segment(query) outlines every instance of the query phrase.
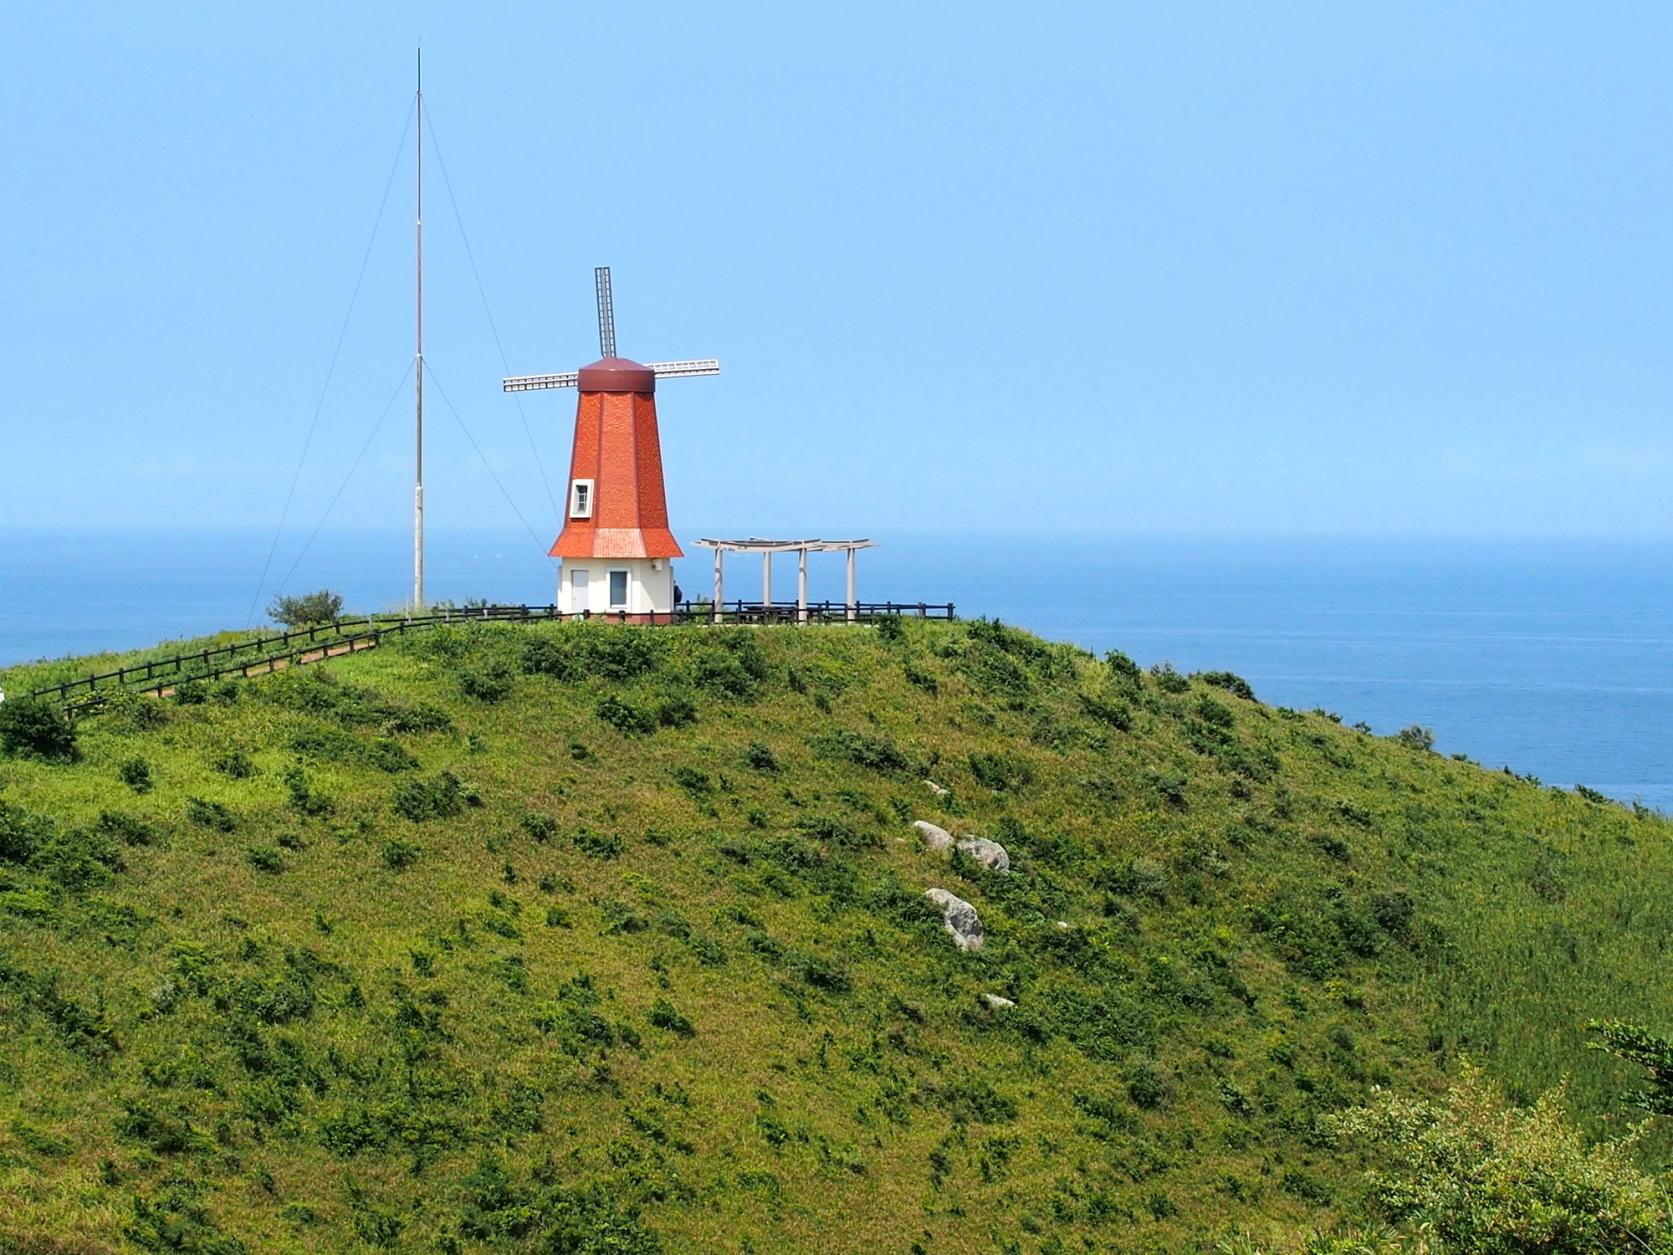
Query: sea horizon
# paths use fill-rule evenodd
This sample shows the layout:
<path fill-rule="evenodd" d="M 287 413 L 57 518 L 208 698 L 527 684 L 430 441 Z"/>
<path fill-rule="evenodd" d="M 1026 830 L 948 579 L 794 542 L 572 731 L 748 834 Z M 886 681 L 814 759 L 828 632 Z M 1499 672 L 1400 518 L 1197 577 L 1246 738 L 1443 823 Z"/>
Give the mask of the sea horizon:
<path fill-rule="evenodd" d="M 960 617 L 989 616 L 1099 653 L 1118 648 L 1145 666 L 1167 661 L 1184 671 L 1226 669 L 1244 676 L 1265 702 L 1324 710 L 1385 735 L 1414 724 L 1434 729 L 1437 750 L 1565 786 L 1583 784 L 1624 802 L 1673 810 L 1673 539 L 1334 536 L 1290 537 L 1060 534 L 1041 536 L 917 532 L 877 536 L 879 547 L 859 554 L 859 598 L 954 604 Z M 289 572 L 305 536 L 281 536 L 264 591 L 255 588 L 273 534 L 269 528 L 148 528 L 111 531 L 10 526 L 0 532 L 0 665 L 125 649 L 264 623 L 275 580 Z M 556 567 L 523 530 L 476 528 L 433 532 L 427 554 L 427 599 L 549 604 Z M 354 611 L 391 610 L 410 601 L 410 536 L 399 529 L 343 528 L 319 535 L 284 587 L 290 593 L 333 587 Z M 814 555 L 810 560 L 810 598 L 840 601 L 844 593 L 841 555 Z M 760 559 L 733 557 L 726 565 L 727 599 L 760 596 Z M 710 593 L 710 555 L 690 547 L 675 571 L 688 598 Z M 775 567 L 775 596 L 794 596 L 795 560 L 781 557 Z"/>

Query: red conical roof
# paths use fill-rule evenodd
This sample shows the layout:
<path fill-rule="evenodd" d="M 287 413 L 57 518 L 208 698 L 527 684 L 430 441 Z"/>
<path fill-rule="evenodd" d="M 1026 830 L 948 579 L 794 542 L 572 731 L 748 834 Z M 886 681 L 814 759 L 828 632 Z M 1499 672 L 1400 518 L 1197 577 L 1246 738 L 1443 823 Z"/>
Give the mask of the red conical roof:
<path fill-rule="evenodd" d="M 593 480 L 591 518 L 568 518 L 549 555 L 562 558 L 671 558 L 684 556 L 669 529 L 654 395 L 655 375 L 651 369 L 628 359 L 606 358 L 581 369 L 570 480 Z"/>

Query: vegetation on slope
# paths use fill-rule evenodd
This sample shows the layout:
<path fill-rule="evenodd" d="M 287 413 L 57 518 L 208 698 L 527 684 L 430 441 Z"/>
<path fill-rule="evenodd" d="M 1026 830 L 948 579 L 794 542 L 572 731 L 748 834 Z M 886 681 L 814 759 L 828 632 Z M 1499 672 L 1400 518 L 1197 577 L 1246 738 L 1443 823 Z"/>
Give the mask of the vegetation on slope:
<path fill-rule="evenodd" d="M 1587 1136 L 1618 1132 L 1642 1070 L 1584 1045 L 1590 1019 L 1673 1025 L 1673 990 L 1661 979 L 1673 926 L 1673 827 L 1664 819 L 1552 789 L 1252 700 L 1235 677 L 1154 673 L 980 622 L 801 631 L 478 625 L 440 630 L 317 667 L 114 703 L 79 724 L 74 761 L 0 759 L 0 1245 L 37 1251 L 418 1249 L 1031 1251 L 1277 1249 L 1393 1215 L 1379 1187 L 1413 1150 L 1377 1143 L 1399 1113 L 1446 1091 L 1472 1059 L 1517 1104 L 1554 1090 Z M 1012 875 L 923 849 L 911 819 L 1002 841 Z M 934 885 L 974 903 L 987 930 L 983 949 L 955 950 L 924 890 Z M 1673 1161 L 1666 1130 L 1650 1129 L 1619 1153 L 1654 1174 Z"/>

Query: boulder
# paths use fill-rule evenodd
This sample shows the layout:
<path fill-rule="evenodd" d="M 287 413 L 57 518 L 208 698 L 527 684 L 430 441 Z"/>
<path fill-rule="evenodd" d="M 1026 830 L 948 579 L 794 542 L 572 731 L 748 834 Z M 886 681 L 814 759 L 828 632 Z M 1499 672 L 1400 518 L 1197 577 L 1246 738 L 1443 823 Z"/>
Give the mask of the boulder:
<path fill-rule="evenodd" d="M 1015 1007 L 1015 1001 L 997 994 L 985 993 L 982 996 L 988 1006 L 994 1010 L 998 1010 Z"/>
<path fill-rule="evenodd" d="M 954 843 L 950 833 L 942 827 L 924 820 L 915 820 L 912 825 L 923 837 L 925 843 L 930 849 L 940 851 L 950 849 Z"/>
<path fill-rule="evenodd" d="M 938 797 L 946 797 L 949 793 L 948 789 L 934 781 L 926 778 L 923 782 L 928 789 Z"/>
<path fill-rule="evenodd" d="M 1010 869 L 1008 854 L 1004 847 L 998 843 L 988 839 L 977 837 L 969 837 L 956 840 L 956 848 L 990 869 L 1001 874 L 1008 874 Z"/>
<path fill-rule="evenodd" d="M 944 927 L 952 937 L 956 946 L 962 950 L 972 950 L 982 947 L 984 936 L 984 929 L 975 908 L 968 902 L 942 888 L 929 888 L 925 895 L 942 907 Z"/>

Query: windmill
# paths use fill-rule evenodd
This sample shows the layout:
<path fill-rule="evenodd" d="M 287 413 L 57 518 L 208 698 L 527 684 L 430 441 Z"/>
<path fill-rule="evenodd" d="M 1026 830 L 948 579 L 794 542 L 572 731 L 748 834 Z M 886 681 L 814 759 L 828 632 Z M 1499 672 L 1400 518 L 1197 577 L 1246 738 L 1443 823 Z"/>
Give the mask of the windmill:
<path fill-rule="evenodd" d="M 695 359 L 641 364 L 617 357 L 610 267 L 595 267 L 595 275 L 601 360 L 584 370 L 507 378 L 503 380 L 502 390 L 509 393 L 562 388 L 583 387 L 582 374 L 603 367 L 629 367 L 636 371 L 649 371 L 657 378 L 717 375 L 720 369 L 717 359 Z"/>
<path fill-rule="evenodd" d="M 502 387 L 508 393 L 573 387 L 579 390 L 569 487 L 563 528 L 549 554 L 562 559 L 557 604 L 563 614 L 606 613 L 640 620 L 673 613 L 675 597 L 671 560 L 684 555 L 669 529 L 654 395 L 657 379 L 719 374 L 719 362 L 711 358 L 643 364 L 617 356 L 609 267 L 595 269 L 601 359 L 574 372 L 505 378 Z"/>

